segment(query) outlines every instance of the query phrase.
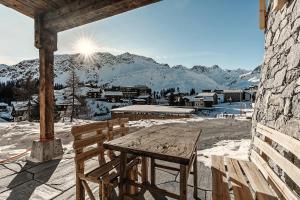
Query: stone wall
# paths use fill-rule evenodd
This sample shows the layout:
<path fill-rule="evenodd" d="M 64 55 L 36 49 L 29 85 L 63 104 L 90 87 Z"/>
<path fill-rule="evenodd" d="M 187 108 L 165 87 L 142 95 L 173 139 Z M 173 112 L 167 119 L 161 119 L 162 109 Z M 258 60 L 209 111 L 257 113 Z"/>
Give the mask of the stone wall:
<path fill-rule="evenodd" d="M 265 33 L 265 55 L 262 69 L 261 80 L 256 102 L 256 106 L 253 121 L 253 127 L 258 122 L 300 140 L 300 33 L 300 0 L 291 0 L 279 11 L 272 11 L 272 3 L 268 11 L 267 27 Z M 300 189 L 284 174 L 275 166 L 273 166 L 275 172 L 294 190 L 300 195 Z M 283 149 L 277 144 L 273 144 L 274 147 L 291 161 L 300 167 L 300 161 L 293 155 L 291 155 Z"/>

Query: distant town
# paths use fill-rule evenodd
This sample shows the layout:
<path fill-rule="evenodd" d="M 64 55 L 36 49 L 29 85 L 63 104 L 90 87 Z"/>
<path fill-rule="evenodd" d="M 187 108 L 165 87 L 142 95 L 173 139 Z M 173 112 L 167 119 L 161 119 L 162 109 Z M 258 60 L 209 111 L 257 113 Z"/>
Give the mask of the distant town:
<path fill-rule="evenodd" d="M 102 120 L 119 117 L 127 117 L 132 119 L 163 118 L 175 118 L 188 117 L 193 114 L 204 115 L 214 110 L 215 106 L 226 103 L 231 104 L 238 102 L 254 102 L 257 90 L 257 86 L 252 86 L 246 89 L 214 90 L 208 89 L 200 91 L 196 91 L 192 88 L 189 92 L 181 92 L 179 88 L 170 88 L 159 91 L 154 91 L 149 87 L 144 85 L 128 86 L 113 86 L 107 87 L 90 84 L 80 84 L 72 86 L 66 87 L 57 84 L 54 91 L 55 101 L 55 117 L 56 121 L 63 120 L 67 120 L 75 118 L 85 119 Z M 27 120 L 32 121 L 39 120 L 39 99 L 37 93 L 33 93 L 34 88 L 25 95 L 24 93 L 21 98 L 16 99 L 10 101 L 6 98 L 0 98 L 0 116 L 1 120 L 10 121 L 22 121 Z M 27 85 L 34 84 L 30 80 Z M 21 90 L 26 93 L 26 89 Z"/>

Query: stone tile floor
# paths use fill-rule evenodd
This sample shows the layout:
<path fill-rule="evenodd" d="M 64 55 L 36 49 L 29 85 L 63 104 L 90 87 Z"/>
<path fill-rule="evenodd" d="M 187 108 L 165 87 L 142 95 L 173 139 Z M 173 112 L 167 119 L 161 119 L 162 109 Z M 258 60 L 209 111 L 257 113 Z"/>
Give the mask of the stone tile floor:
<path fill-rule="evenodd" d="M 38 164 L 24 160 L 3 164 L 0 165 L 0 199 L 17 200 L 25 200 L 29 199 L 36 200 L 60 200 L 75 199 L 75 168 L 73 156 L 72 154 L 67 154 L 60 160 L 56 160 Z M 198 199 L 204 200 L 211 199 L 211 173 L 209 168 L 205 167 L 202 163 L 198 163 Z M 157 170 L 157 185 L 161 188 L 174 192 L 179 192 L 178 172 L 166 170 Z M 145 190 L 140 196 L 141 199 L 170 199 L 163 196 L 159 196 L 156 194 L 152 194 Z M 190 174 L 189 181 L 189 199 L 193 199 L 193 178 Z M 97 165 L 97 160 L 91 160 L 86 167 L 87 171 Z M 97 198 L 98 189 L 97 185 L 92 184 L 91 187 Z"/>

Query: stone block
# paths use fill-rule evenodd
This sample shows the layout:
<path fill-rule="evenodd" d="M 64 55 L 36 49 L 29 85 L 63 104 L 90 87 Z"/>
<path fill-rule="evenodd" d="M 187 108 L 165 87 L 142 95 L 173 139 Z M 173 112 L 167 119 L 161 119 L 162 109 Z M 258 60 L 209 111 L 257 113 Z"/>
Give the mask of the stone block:
<path fill-rule="evenodd" d="M 31 154 L 29 160 L 36 162 L 43 162 L 55 159 L 61 158 L 63 154 L 63 152 L 62 143 L 60 139 L 52 139 L 54 140 L 41 141 L 37 140 L 32 142 L 32 149 Z"/>

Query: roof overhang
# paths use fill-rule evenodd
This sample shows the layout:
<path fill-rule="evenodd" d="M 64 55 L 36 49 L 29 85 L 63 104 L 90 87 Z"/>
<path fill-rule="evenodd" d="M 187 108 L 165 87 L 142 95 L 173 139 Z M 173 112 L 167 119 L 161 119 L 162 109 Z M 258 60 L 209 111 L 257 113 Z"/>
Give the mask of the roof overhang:
<path fill-rule="evenodd" d="M 55 32 L 60 32 L 66 30 L 89 23 L 109 17 L 131 10 L 153 3 L 160 1 L 161 0 L 33 0 L 0 0 L 0 3 L 34 19 L 39 18 L 43 18 L 43 27 L 48 30 Z"/>

